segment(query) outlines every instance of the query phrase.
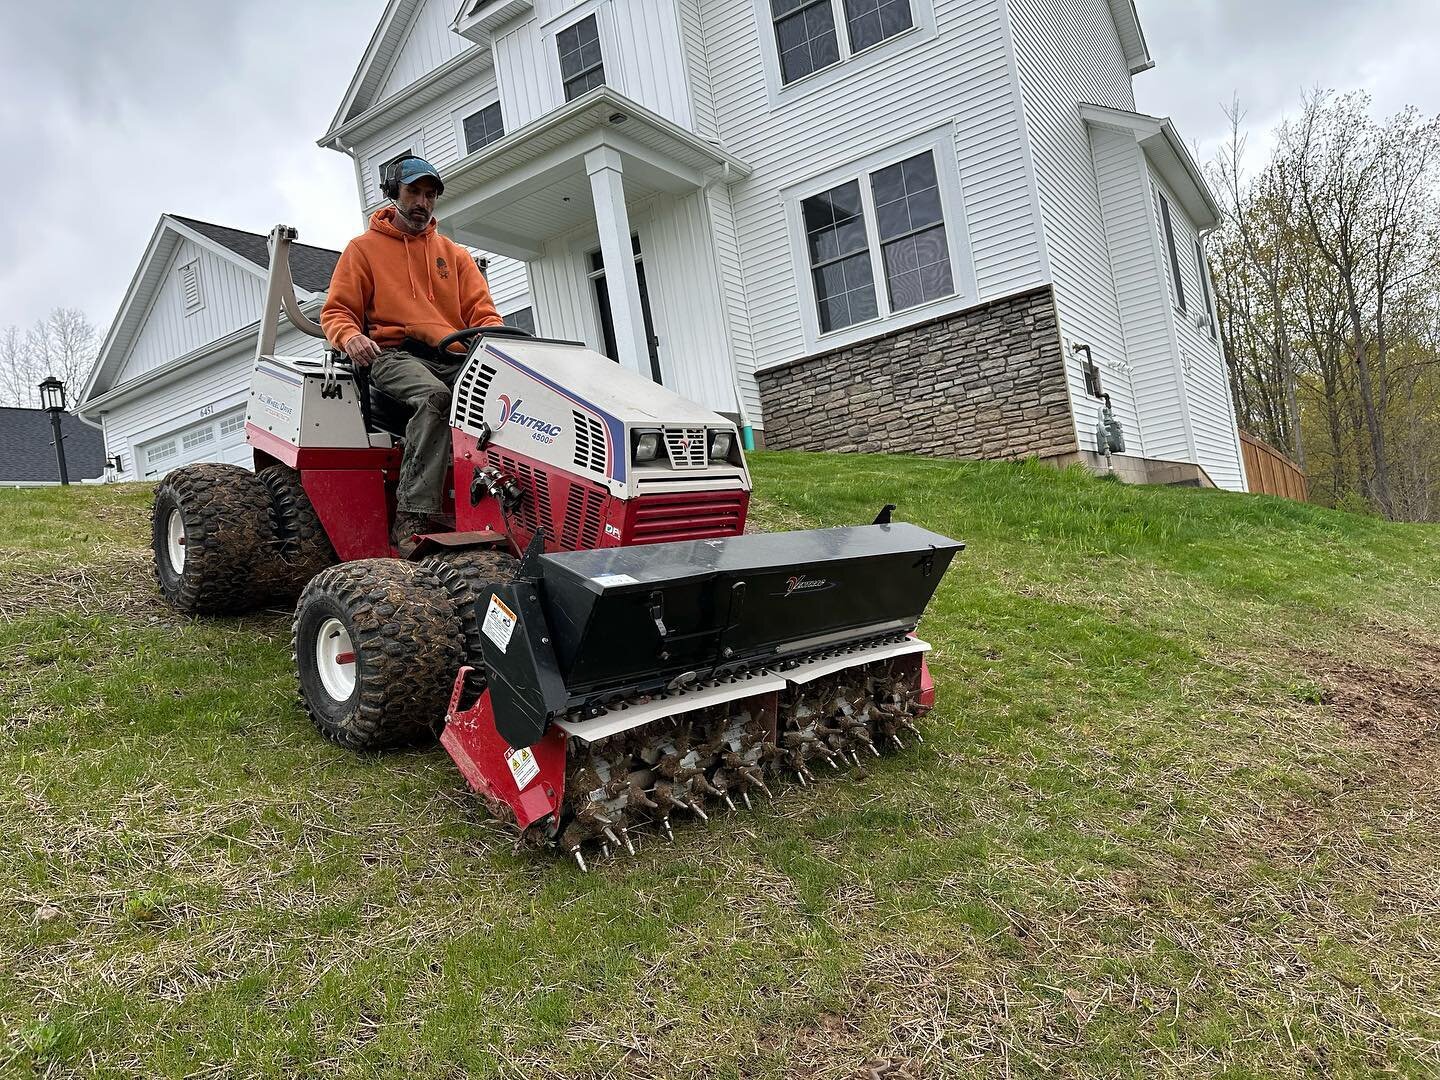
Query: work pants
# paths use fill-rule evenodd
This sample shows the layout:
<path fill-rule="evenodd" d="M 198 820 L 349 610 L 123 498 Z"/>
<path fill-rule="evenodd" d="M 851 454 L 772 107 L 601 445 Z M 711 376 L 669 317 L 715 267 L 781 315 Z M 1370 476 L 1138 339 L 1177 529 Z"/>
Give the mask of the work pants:
<path fill-rule="evenodd" d="M 397 492 L 397 504 L 399 512 L 432 515 L 441 513 L 446 475 L 452 448 L 449 418 L 452 389 L 464 359 L 447 362 L 420 357 L 398 348 L 384 349 L 370 366 L 370 379 L 380 390 L 413 408 L 413 414 L 406 427 L 402 463 Z"/>

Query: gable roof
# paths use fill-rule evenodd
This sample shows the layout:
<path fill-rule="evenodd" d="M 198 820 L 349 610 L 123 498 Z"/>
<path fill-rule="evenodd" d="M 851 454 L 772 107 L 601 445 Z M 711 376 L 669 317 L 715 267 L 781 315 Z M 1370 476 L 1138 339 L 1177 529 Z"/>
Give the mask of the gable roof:
<path fill-rule="evenodd" d="M 300 288 L 310 292 L 323 292 L 327 290 L 335 266 L 340 255 L 339 251 L 293 242 L 290 247 L 290 264 L 293 282 Z M 258 234 L 175 215 L 169 215 L 176 221 L 183 223 L 265 270 L 269 269 L 268 237 Z"/>
<path fill-rule="evenodd" d="M 98 353 L 98 358 L 77 401 L 77 411 L 83 412 L 86 404 L 110 389 L 143 328 L 171 260 L 181 244 L 188 240 L 264 281 L 268 270 L 268 238 L 261 235 L 167 213 L 162 214 Z M 339 251 L 292 243 L 292 272 L 297 288 L 297 298 L 303 303 L 326 291 Z"/>
<path fill-rule="evenodd" d="M 1144 153 L 1181 202 L 1190 219 L 1203 234 L 1219 226 L 1221 212 L 1203 172 L 1190 153 L 1170 119 L 1096 105 L 1082 103 L 1079 110 L 1084 123 L 1133 134 Z"/>
<path fill-rule="evenodd" d="M 0 407 L 0 484 L 20 482 L 59 482 L 59 474 L 49 412 L 42 409 Z M 105 451 L 102 431 L 67 413 L 60 417 L 68 475 L 72 482 L 100 477 L 104 474 Z"/>

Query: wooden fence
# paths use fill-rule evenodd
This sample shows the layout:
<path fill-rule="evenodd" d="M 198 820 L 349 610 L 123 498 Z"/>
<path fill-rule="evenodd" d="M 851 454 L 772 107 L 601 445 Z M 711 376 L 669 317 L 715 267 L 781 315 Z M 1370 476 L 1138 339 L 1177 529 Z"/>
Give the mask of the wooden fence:
<path fill-rule="evenodd" d="M 1308 500 L 1308 481 L 1300 467 L 1287 456 L 1263 440 L 1242 431 L 1240 435 L 1246 475 L 1251 493 L 1276 495 L 1304 502 Z"/>

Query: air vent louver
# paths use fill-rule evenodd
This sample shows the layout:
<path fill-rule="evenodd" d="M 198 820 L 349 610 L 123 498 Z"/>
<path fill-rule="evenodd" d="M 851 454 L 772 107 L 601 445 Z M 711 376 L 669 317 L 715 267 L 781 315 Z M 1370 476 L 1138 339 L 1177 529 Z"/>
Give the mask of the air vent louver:
<path fill-rule="evenodd" d="M 574 463 L 576 467 L 589 470 L 602 475 L 607 475 L 607 460 L 604 429 L 597 419 L 577 411 L 572 411 L 575 439 Z"/>

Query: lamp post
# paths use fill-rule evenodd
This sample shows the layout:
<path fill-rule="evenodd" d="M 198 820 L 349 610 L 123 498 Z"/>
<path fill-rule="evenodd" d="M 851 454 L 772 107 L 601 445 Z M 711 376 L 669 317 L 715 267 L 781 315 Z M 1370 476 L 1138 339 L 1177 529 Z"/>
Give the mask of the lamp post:
<path fill-rule="evenodd" d="M 60 481 L 63 486 L 69 484 L 61 427 L 61 417 L 66 407 L 66 393 L 64 383 L 51 375 L 39 384 L 39 389 L 42 408 L 49 412 L 53 431 Z"/>

